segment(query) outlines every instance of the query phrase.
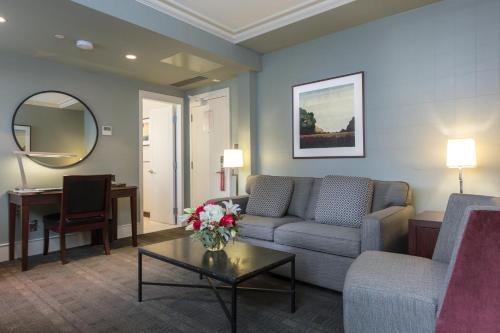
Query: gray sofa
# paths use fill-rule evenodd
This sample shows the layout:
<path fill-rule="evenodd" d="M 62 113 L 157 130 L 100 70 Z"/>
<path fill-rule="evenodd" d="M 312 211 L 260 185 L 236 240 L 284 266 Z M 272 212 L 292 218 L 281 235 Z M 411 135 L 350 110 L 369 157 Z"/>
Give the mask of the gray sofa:
<path fill-rule="evenodd" d="M 500 210 L 500 198 L 472 195 L 454 194 L 450 197 L 432 260 L 425 258 L 399 254 L 376 251 L 368 251 L 361 254 L 350 267 L 345 283 L 343 296 L 344 312 L 344 328 L 346 333 L 383 332 L 388 333 L 411 332 L 430 333 L 434 331 L 440 308 L 446 291 L 458 250 L 470 211 L 475 210 Z"/>
<path fill-rule="evenodd" d="M 351 227 L 319 223 L 314 218 L 328 210 L 328 204 L 317 208 L 323 178 L 295 177 L 285 177 L 293 180 L 293 189 L 285 215 L 281 217 L 269 217 L 245 214 L 249 198 L 255 188 L 259 176 L 248 176 L 246 190 L 248 195 L 230 198 L 240 205 L 245 215 L 240 222 L 240 230 L 241 240 L 256 245 L 289 252 L 296 254 L 296 278 L 302 281 L 342 292 L 347 271 L 354 260 L 363 252 L 369 250 L 404 252 L 407 246 L 408 219 L 414 215 L 414 209 L 411 203 L 411 192 L 408 183 L 396 181 L 371 181 L 373 192 L 369 202 L 368 212 L 362 219 L 362 223 L 357 227 Z M 274 273 L 289 276 L 289 267 L 277 268 Z M 210 200 L 220 202 L 229 198 Z"/>

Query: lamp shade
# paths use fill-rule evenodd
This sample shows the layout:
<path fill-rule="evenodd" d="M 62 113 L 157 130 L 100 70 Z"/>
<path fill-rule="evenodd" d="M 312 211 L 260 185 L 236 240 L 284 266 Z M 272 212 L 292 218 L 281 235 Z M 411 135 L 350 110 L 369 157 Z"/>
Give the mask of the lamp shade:
<path fill-rule="evenodd" d="M 238 168 L 243 167 L 243 154 L 242 150 L 238 149 L 228 149 L 224 150 L 224 158 L 223 167 L 228 168 Z"/>
<path fill-rule="evenodd" d="M 447 166 L 450 168 L 471 168 L 475 167 L 477 163 L 476 158 L 476 150 L 475 143 L 474 139 L 454 139 L 448 140 L 447 153 Z"/>

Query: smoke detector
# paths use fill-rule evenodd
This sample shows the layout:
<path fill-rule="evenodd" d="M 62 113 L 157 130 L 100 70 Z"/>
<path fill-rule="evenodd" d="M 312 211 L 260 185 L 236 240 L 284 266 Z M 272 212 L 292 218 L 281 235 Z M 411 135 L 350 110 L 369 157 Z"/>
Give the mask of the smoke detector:
<path fill-rule="evenodd" d="M 92 42 L 84 40 L 78 40 L 76 43 L 76 47 L 83 50 L 93 50 L 94 46 Z"/>

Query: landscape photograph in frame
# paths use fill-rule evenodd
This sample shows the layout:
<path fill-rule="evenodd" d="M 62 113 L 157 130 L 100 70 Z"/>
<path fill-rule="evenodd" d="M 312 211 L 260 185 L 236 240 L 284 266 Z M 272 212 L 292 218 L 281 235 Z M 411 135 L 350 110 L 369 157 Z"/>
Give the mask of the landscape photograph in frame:
<path fill-rule="evenodd" d="M 364 139 L 363 72 L 351 74 L 299 85 L 293 86 L 293 158 L 329 158 L 352 157 L 364 157 Z"/>

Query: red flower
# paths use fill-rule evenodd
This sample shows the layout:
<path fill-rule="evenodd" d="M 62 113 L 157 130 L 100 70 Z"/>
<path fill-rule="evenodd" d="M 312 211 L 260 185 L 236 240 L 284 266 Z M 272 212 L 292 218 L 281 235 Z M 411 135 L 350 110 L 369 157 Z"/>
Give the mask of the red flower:
<path fill-rule="evenodd" d="M 198 216 L 199 217 L 201 212 L 205 211 L 204 210 L 204 206 L 198 206 L 195 211 L 196 216 Z"/>
<path fill-rule="evenodd" d="M 199 230 L 201 226 L 201 221 L 197 220 L 193 222 L 193 229 L 195 230 Z"/>
<path fill-rule="evenodd" d="M 229 214 L 222 217 L 219 223 L 219 225 L 223 227 L 227 226 L 231 226 L 234 225 L 235 221 L 234 216 L 231 214 Z"/>
<path fill-rule="evenodd" d="M 216 203 L 212 201 L 210 201 L 205 204 L 206 205 L 216 205 Z"/>

